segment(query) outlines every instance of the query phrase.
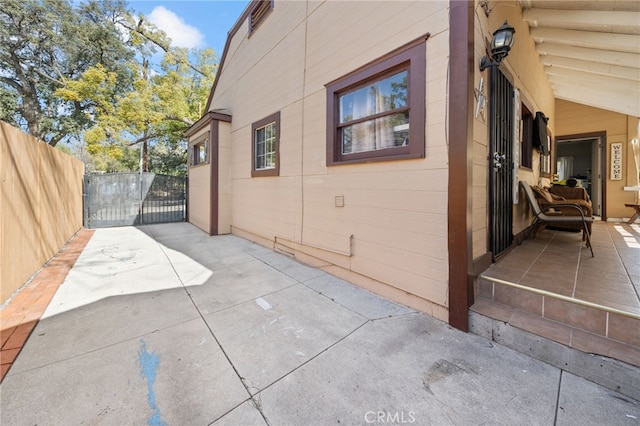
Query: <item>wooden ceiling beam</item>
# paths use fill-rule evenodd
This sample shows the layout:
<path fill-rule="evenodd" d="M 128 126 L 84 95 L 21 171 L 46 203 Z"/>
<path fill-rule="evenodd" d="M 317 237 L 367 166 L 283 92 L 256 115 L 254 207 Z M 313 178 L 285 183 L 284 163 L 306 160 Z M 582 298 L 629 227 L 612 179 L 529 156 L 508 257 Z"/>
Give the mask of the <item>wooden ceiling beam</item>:
<path fill-rule="evenodd" d="M 527 22 L 531 28 L 540 27 L 551 27 L 564 29 L 626 34 L 640 35 L 640 12 L 633 12 L 578 10 L 568 10 L 538 9 L 534 8 L 523 11 L 523 20 Z"/>
<path fill-rule="evenodd" d="M 628 86 L 621 88 L 615 88 L 595 83 L 585 84 L 575 78 L 564 76 L 554 75 L 549 77 L 554 93 L 557 98 L 617 112 L 631 116 L 640 117 L 640 91 L 636 90 L 629 90 Z"/>
<path fill-rule="evenodd" d="M 573 79 L 583 85 L 591 85 L 595 84 L 602 88 L 610 88 L 614 90 L 638 92 L 640 101 L 640 86 L 637 82 L 625 79 L 617 78 L 612 76 L 593 73 L 586 71 L 580 71 L 557 67 L 546 67 L 545 70 L 548 76 L 556 76 Z"/>
<path fill-rule="evenodd" d="M 586 72 L 625 79 L 637 82 L 640 82 L 640 68 L 627 67 L 609 64 L 598 63 L 565 57 L 548 55 L 540 58 L 542 62 L 546 67 L 567 69 Z"/>
<path fill-rule="evenodd" d="M 536 28 L 532 28 L 530 33 L 536 43 L 552 43 L 572 46 L 632 53 L 640 53 L 640 41 L 638 37 L 634 35 L 594 32 L 541 27 Z"/>
<path fill-rule="evenodd" d="M 564 57 L 586 61 L 636 68 L 640 68 L 640 54 L 621 52 L 615 52 L 606 50 L 569 46 L 551 43 L 541 43 L 536 45 L 536 49 L 541 56 L 551 55 Z"/>

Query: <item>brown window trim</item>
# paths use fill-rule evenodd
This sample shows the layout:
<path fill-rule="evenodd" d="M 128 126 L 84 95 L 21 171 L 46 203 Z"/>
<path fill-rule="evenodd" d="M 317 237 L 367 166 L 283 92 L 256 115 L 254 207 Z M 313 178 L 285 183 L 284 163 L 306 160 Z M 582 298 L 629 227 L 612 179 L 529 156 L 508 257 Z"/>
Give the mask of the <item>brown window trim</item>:
<path fill-rule="evenodd" d="M 280 113 L 279 111 L 252 124 L 252 158 L 251 162 L 252 166 L 251 177 L 279 176 L 280 164 L 279 146 L 280 140 Z M 256 167 L 256 139 L 255 141 L 256 130 L 261 128 L 271 123 L 275 123 L 276 138 L 275 139 L 275 167 L 270 169 L 257 170 Z"/>
<path fill-rule="evenodd" d="M 554 139 L 552 134 L 548 129 L 547 132 L 549 139 L 549 152 L 547 155 L 549 158 L 549 170 L 545 171 L 542 169 L 543 165 L 543 159 L 541 158 L 540 165 L 540 175 L 545 178 L 552 178 L 552 173 L 554 169 L 553 154 L 553 149 Z M 545 155 L 541 153 L 541 157 Z"/>
<path fill-rule="evenodd" d="M 326 85 L 327 97 L 327 145 L 326 160 L 327 166 L 377 161 L 384 161 L 425 157 L 426 89 L 426 41 L 428 34 L 421 37 L 354 71 Z M 338 101 L 341 94 L 385 77 L 407 68 L 409 75 L 408 104 L 410 113 L 409 142 L 408 146 L 404 146 L 342 155 L 339 134 L 339 114 Z"/>
<path fill-rule="evenodd" d="M 532 170 L 533 164 L 533 115 L 523 102 L 521 105 L 521 116 L 522 124 L 520 154 L 520 166 L 529 170 Z"/>
<path fill-rule="evenodd" d="M 273 10 L 274 6 L 274 0 L 254 0 L 251 7 L 251 11 L 249 14 L 249 35 L 251 35 L 269 14 Z"/>
<path fill-rule="evenodd" d="M 201 165 L 208 164 L 210 161 L 210 133 L 206 133 L 205 135 L 199 137 L 189 144 L 189 167 L 197 167 Z M 199 152 L 200 146 L 204 146 L 205 153 L 205 157 L 203 161 L 200 161 Z"/>

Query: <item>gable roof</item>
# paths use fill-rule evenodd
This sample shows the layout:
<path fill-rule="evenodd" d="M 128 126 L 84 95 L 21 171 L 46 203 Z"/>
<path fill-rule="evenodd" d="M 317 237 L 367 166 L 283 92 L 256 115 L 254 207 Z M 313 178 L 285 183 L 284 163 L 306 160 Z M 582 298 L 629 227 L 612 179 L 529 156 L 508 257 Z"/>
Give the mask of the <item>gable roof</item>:
<path fill-rule="evenodd" d="M 205 111 L 209 111 L 215 90 L 219 81 L 219 77 L 223 71 L 225 61 L 229 48 L 230 43 L 234 36 L 242 26 L 254 7 L 261 1 L 259 0 L 252 0 L 246 7 L 232 28 L 228 32 L 225 44 L 220 62 L 217 71 L 208 99 L 205 109 Z"/>

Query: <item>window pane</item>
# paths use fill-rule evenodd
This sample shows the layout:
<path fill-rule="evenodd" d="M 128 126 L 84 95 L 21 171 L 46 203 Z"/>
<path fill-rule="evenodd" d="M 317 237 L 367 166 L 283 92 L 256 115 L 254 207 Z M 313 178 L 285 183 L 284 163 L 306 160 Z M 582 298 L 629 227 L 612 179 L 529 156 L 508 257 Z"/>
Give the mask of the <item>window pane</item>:
<path fill-rule="evenodd" d="M 256 130 L 255 142 L 256 144 L 256 162 L 255 166 L 256 170 L 261 170 L 275 168 L 275 156 L 276 128 L 275 123 L 271 123 Z"/>
<path fill-rule="evenodd" d="M 376 119 L 355 124 L 351 126 L 347 126 L 342 129 L 342 153 L 345 154 L 377 150 L 401 146 L 405 146 L 409 144 L 409 112 L 394 114 Z"/>
<path fill-rule="evenodd" d="M 373 82 L 366 86 L 340 96 L 339 98 L 340 118 L 340 123 L 344 123 L 352 120 L 358 119 L 379 113 L 405 107 L 407 106 L 407 82 L 408 72 L 406 70 L 383 79 Z"/>

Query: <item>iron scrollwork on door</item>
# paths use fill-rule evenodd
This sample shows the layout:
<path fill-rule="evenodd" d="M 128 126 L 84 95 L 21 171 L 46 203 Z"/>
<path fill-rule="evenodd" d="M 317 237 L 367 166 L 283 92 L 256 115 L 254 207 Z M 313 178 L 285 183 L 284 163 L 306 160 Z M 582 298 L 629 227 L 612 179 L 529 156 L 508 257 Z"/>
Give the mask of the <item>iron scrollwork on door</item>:
<path fill-rule="evenodd" d="M 493 167 L 494 171 L 498 172 L 498 171 L 502 170 L 505 163 L 506 157 L 506 155 L 495 152 L 493 156 Z"/>

